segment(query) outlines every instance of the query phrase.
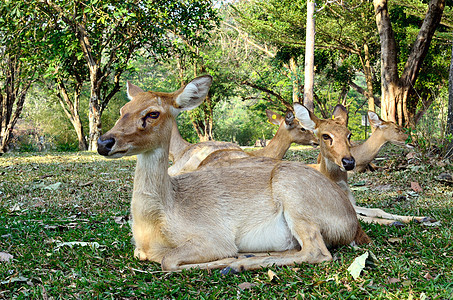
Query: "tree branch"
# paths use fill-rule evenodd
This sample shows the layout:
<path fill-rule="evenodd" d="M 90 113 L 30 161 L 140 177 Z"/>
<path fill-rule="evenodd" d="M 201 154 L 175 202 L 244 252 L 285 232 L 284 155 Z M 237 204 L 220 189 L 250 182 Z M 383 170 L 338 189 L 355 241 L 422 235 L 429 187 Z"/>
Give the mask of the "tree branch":
<path fill-rule="evenodd" d="M 292 111 L 293 110 L 293 106 L 285 100 L 284 100 L 282 96 L 275 92 L 271 90 L 261 86 L 259 86 L 253 83 L 251 83 L 247 81 L 244 81 L 240 84 L 246 85 L 264 92 L 270 95 L 275 97 L 286 107 Z"/>

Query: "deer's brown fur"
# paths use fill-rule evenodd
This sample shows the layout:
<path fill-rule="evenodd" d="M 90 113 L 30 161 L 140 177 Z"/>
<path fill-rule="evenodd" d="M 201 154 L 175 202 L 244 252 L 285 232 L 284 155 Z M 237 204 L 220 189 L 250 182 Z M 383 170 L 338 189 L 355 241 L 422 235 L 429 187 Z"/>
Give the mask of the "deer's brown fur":
<path fill-rule="evenodd" d="M 164 270 L 175 270 L 192 267 L 203 268 L 221 268 L 228 267 L 235 270 L 252 269 L 273 265 L 290 265 L 303 262 L 317 263 L 333 259 L 326 246 L 346 245 L 354 241 L 358 243 L 369 241 L 358 222 L 353 207 L 344 193 L 338 186 L 316 171 L 300 163 L 253 157 L 245 158 L 235 165 L 202 170 L 171 177 L 167 172 L 171 134 L 174 118 L 180 110 L 191 109 L 200 104 L 206 95 L 212 80 L 210 76 L 203 76 L 193 80 L 184 88 L 174 93 L 137 92 L 133 85 L 129 85 L 129 95 L 133 99 L 121 109 L 121 116 L 113 128 L 98 139 L 98 152 L 107 157 L 119 157 L 127 155 L 138 155 L 131 206 L 133 236 L 135 243 L 135 256 L 140 259 L 160 262 Z M 257 252 L 254 257 L 242 256 L 240 252 Z M 269 256 L 267 251 L 278 251 Z"/>

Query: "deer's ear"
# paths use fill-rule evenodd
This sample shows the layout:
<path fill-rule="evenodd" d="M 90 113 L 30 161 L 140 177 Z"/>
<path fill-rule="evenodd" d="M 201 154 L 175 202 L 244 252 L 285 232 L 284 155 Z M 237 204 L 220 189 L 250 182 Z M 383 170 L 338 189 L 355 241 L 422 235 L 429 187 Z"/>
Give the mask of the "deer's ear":
<path fill-rule="evenodd" d="M 348 124 L 348 112 L 346 108 L 343 105 L 339 104 L 337 105 L 336 105 L 333 111 L 333 119 L 340 123 L 342 125 L 347 126 Z"/>
<path fill-rule="evenodd" d="M 266 109 L 266 114 L 270 123 L 275 125 L 279 126 L 282 119 L 282 116 L 279 114 L 270 110 Z"/>
<path fill-rule="evenodd" d="M 296 101 L 293 105 L 296 117 L 304 128 L 308 130 L 315 131 L 318 126 L 316 125 L 319 123 L 319 119 L 304 106 L 301 104 L 297 102 Z"/>
<path fill-rule="evenodd" d="M 132 100 L 137 94 L 145 92 L 142 89 L 137 86 L 133 84 L 128 81 L 127 82 L 127 94 L 129 99 Z"/>
<path fill-rule="evenodd" d="M 194 79 L 185 86 L 175 100 L 176 107 L 180 110 L 190 110 L 200 105 L 203 101 L 207 95 L 210 87 L 212 83 L 212 77 L 208 75 L 203 75 L 205 76 L 198 77 Z"/>
<path fill-rule="evenodd" d="M 371 125 L 377 128 L 381 126 L 383 122 L 381 118 L 374 112 L 372 111 L 368 111 L 368 117 Z"/>
<path fill-rule="evenodd" d="M 285 123 L 290 129 L 294 124 L 294 122 L 295 118 L 294 113 L 290 110 L 288 110 L 285 115 Z"/>

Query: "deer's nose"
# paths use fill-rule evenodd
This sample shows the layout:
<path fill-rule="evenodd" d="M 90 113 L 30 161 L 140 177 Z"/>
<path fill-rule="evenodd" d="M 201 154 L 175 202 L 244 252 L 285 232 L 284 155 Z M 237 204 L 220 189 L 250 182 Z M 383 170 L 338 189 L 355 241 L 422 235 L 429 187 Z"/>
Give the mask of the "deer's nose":
<path fill-rule="evenodd" d="M 98 148 L 97 150 L 100 155 L 107 156 L 112 149 L 115 143 L 115 139 L 113 138 L 105 138 L 104 140 L 102 135 L 98 140 L 97 142 L 98 146 Z"/>
<path fill-rule="evenodd" d="M 345 157 L 343 158 L 342 159 L 342 163 L 344 168 L 348 171 L 353 170 L 355 166 L 355 159 L 352 157 Z"/>

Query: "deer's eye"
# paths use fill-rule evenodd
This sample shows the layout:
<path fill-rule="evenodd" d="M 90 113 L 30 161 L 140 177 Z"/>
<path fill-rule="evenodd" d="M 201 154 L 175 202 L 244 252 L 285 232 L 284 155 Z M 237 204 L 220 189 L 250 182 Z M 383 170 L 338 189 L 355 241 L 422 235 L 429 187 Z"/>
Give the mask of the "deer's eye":
<path fill-rule="evenodd" d="M 322 137 L 324 140 L 328 140 L 332 138 L 327 134 L 323 134 Z"/>
<path fill-rule="evenodd" d="M 148 113 L 145 117 L 145 118 L 149 118 L 156 119 L 159 117 L 160 113 L 157 111 L 152 111 Z"/>

